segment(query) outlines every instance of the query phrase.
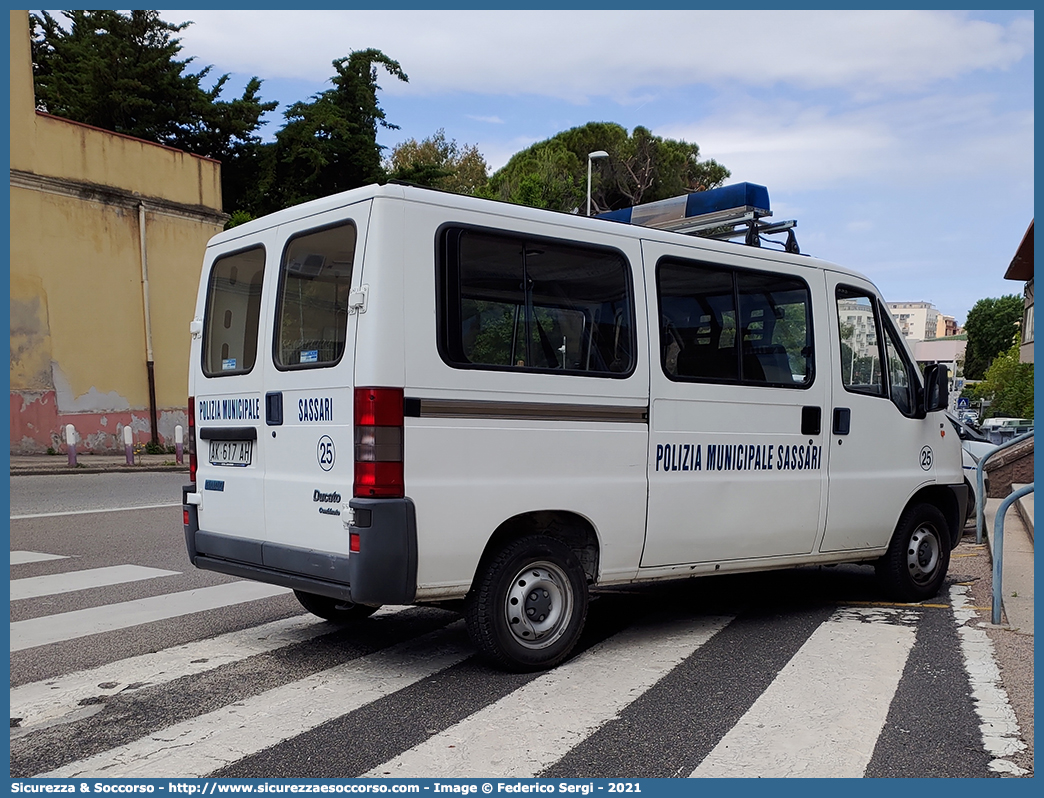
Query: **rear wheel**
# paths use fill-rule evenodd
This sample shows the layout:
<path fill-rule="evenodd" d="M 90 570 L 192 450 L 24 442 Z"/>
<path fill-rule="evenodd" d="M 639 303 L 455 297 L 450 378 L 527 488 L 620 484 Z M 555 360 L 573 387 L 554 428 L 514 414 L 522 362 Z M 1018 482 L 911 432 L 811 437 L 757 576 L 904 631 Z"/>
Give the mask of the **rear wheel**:
<path fill-rule="evenodd" d="M 379 607 L 357 604 L 342 600 L 301 591 L 294 590 L 295 595 L 303 607 L 311 613 L 334 623 L 347 624 L 367 617 L 373 614 Z"/>
<path fill-rule="evenodd" d="M 902 601 L 920 601 L 936 596 L 945 578 L 950 558 L 950 543 L 951 537 L 945 517 L 939 509 L 930 504 L 917 504 L 908 508 L 901 517 L 887 553 L 876 564 L 877 575 L 890 597 Z"/>
<path fill-rule="evenodd" d="M 493 556 L 480 571 L 467 600 L 466 619 L 470 636 L 483 655 L 501 667 L 518 672 L 534 671 L 553 667 L 566 658 L 580 636 L 586 617 L 588 602 L 586 576 L 581 565 L 570 549 L 557 539 L 542 535 L 519 539 L 508 544 Z"/>

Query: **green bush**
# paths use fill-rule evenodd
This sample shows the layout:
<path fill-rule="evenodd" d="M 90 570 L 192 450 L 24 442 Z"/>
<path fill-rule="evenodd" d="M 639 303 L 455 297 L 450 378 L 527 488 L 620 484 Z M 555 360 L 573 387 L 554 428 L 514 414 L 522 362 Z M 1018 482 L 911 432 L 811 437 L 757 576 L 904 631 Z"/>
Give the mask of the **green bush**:
<path fill-rule="evenodd" d="M 1020 346 L 1017 341 L 1011 348 L 997 356 L 986 371 L 985 378 L 975 388 L 976 397 L 990 400 L 988 416 L 995 417 L 1034 418 L 1034 408 L 1033 363 L 1021 363 L 1019 357 Z"/>

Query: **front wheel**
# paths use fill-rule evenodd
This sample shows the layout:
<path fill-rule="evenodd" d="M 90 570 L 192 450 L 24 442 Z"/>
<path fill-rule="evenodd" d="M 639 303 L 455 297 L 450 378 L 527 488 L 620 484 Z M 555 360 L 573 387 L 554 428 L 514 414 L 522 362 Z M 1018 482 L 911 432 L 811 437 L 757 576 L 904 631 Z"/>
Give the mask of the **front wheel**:
<path fill-rule="evenodd" d="M 373 614 L 379 608 L 366 605 L 356 604 L 346 601 L 325 596 L 294 590 L 295 596 L 304 608 L 313 614 L 324 619 L 335 623 L 346 624 L 365 618 Z"/>
<path fill-rule="evenodd" d="M 586 618 L 588 602 L 586 576 L 581 565 L 570 549 L 557 539 L 541 535 L 512 541 L 492 557 L 479 573 L 467 599 L 466 618 L 469 634 L 483 655 L 501 667 L 518 672 L 529 672 L 553 667 L 566 658 L 579 638 Z"/>
<path fill-rule="evenodd" d="M 920 601 L 936 596 L 946 575 L 950 558 L 950 535 L 946 519 L 937 507 L 927 504 L 919 504 L 908 507 L 901 517 L 887 553 L 876 564 L 877 575 L 890 597 L 900 601 Z"/>

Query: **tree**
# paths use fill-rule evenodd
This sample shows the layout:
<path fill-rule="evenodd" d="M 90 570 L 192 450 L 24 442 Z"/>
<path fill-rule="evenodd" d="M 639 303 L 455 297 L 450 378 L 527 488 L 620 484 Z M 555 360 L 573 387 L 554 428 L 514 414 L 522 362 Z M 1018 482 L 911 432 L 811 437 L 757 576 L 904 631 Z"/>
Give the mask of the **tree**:
<path fill-rule="evenodd" d="M 699 161 L 699 145 L 654 136 L 645 127 L 636 127 L 630 135 L 622 126 L 612 123 L 591 123 L 560 133 L 517 154 L 500 170 L 491 177 L 486 193 L 494 198 L 569 212 L 586 206 L 587 153 L 604 149 L 610 158 L 594 162 L 592 178 L 592 201 L 595 212 L 617 209 L 720 186 L 731 172 L 713 160 Z"/>
<path fill-rule="evenodd" d="M 366 49 L 332 61 L 336 73 L 332 78 L 333 87 L 314 96 L 310 101 L 294 103 L 285 113 L 286 123 L 278 133 L 267 163 L 263 162 L 257 212 L 263 213 L 386 179 L 381 163 L 381 147 L 376 141 L 378 125 L 391 130 L 398 127 L 387 122 L 377 100 L 377 67 L 381 66 L 392 76 L 404 82 L 409 80 L 398 63 L 376 49 Z"/>
<path fill-rule="evenodd" d="M 984 380 L 975 387 L 976 397 L 990 400 L 988 416 L 999 417 L 1034 418 L 1034 410 L 1033 363 L 1020 363 L 1020 345 L 1016 341 L 1009 349 L 995 357 L 986 372 Z"/>
<path fill-rule="evenodd" d="M 192 23 L 172 24 L 161 20 L 157 11 L 135 10 L 126 15 L 110 10 L 61 12 L 70 23 L 67 31 L 45 11 L 30 16 L 31 42 L 36 103 L 41 110 L 79 122 L 221 160 L 231 157 L 241 147 L 256 143 L 262 115 L 278 106 L 276 102 L 263 102 L 259 96 L 261 81 L 252 77 L 240 98 L 227 102 L 219 99 L 229 75 L 222 75 L 209 90 L 201 85 L 212 69 L 208 66 L 194 73 L 187 70 L 193 58 L 179 60 L 180 40 L 174 36 Z"/>
<path fill-rule="evenodd" d="M 990 364 L 997 355 L 1008 350 L 1018 334 L 1019 326 L 1023 311 L 1023 299 L 1014 295 L 1007 295 L 999 298 L 990 298 L 979 300 L 969 312 L 965 325 L 967 336 L 967 345 L 965 355 L 965 378 L 973 380 L 982 379 Z"/>
<path fill-rule="evenodd" d="M 473 195 L 485 187 L 488 177 L 488 165 L 475 145 L 458 145 L 454 139 L 447 141 L 444 129 L 439 129 L 433 136 L 420 142 L 410 139 L 396 146 L 385 164 L 389 177 L 461 194 Z"/>

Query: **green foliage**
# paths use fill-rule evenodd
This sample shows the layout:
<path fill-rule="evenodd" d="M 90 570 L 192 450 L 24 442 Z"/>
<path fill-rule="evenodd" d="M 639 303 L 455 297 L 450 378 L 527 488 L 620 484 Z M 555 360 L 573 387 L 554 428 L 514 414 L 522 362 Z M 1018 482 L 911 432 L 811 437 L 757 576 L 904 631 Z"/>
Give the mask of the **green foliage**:
<path fill-rule="evenodd" d="M 610 158 L 594 160 L 592 167 L 592 212 L 611 210 L 720 186 L 731 172 L 713 160 L 699 161 L 699 145 L 654 136 L 645 127 L 636 127 L 630 135 L 622 126 L 612 123 L 591 123 L 560 133 L 517 154 L 490 178 L 485 194 L 497 199 L 568 212 L 586 209 L 587 167 L 588 153 L 604 149 Z"/>
<path fill-rule="evenodd" d="M 244 210 L 236 210 L 231 215 L 229 219 L 224 226 L 224 229 L 227 230 L 242 224 L 252 221 L 255 217 L 250 213 Z"/>
<path fill-rule="evenodd" d="M 243 192 L 242 184 L 250 179 L 250 163 L 242 160 L 243 151 L 257 148 L 262 115 L 276 108 L 277 102 L 263 102 L 259 96 L 261 81 L 255 77 L 249 81 L 241 97 L 227 102 L 219 99 L 229 75 L 220 76 L 209 90 L 201 85 L 212 69 L 208 67 L 193 73 L 188 68 L 193 59 L 178 60 L 182 48 L 176 35 L 191 23 L 172 24 L 161 20 L 157 11 L 134 10 L 126 14 L 111 10 L 61 12 L 70 24 L 68 32 L 45 11 L 30 15 L 31 41 L 35 92 L 38 108 L 49 113 L 108 130 L 221 160 L 225 203 Z"/>
<path fill-rule="evenodd" d="M 255 198 L 255 213 L 264 213 L 383 180 L 386 176 L 381 164 L 380 147 L 376 142 L 378 125 L 397 130 L 397 125 L 389 124 L 377 100 L 377 67 L 381 66 L 392 76 L 404 82 L 409 80 L 398 63 L 378 50 L 366 49 L 332 61 L 336 73 L 332 78 L 333 87 L 314 96 L 310 101 L 294 103 L 285 113 L 286 122 L 266 154 L 271 160 L 262 164 L 260 189 Z"/>
<path fill-rule="evenodd" d="M 157 11 L 134 10 L 125 15 L 113 10 L 61 12 L 70 24 L 68 32 L 45 11 L 30 16 L 34 86 L 39 109 L 80 122 L 221 160 L 241 144 L 256 140 L 261 115 L 278 104 L 259 100 L 260 80 L 252 78 L 240 98 L 227 102 L 219 99 L 229 75 L 222 75 L 209 90 L 200 86 L 212 67 L 193 72 L 187 70 L 193 58 L 179 60 L 180 40 L 174 36 L 192 23 L 172 24 L 161 20 Z"/>
<path fill-rule="evenodd" d="M 1017 341 L 1006 351 L 996 357 L 986 372 L 984 380 L 975 387 L 975 397 L 987 399 L 990 403 L 987 416 L 995 417 L 1034 418 L 1034 407 L 1033 364 L 1019 362 L 1020 346 Z"/>
<path fill-rule="evenodd" d="M 979 300 L 969 312 L 965 325 L 967 336 L 967 346 L 965 354 L 964 375 L 967 379 L 975 380 L 982 379 L 994 358 L 1009 349 L 1018 334 L 1019 326 L 1023 311 L 1023 299 L 1014 295 L 1007 295 L 999 298 L 990 298 Z"/>
<path fill-rule="evenodd" d="M 475 145 L 458 145 L 455 140 L 447 140 L 444 129 L 439 129 L 433 136 L 420 142 L 410 139 L 396 146 L 385 164 L 390 178 L 396 179 L 462 194 L 474 195 L 485 187 L 488 177 L 488 165 Z"/>

